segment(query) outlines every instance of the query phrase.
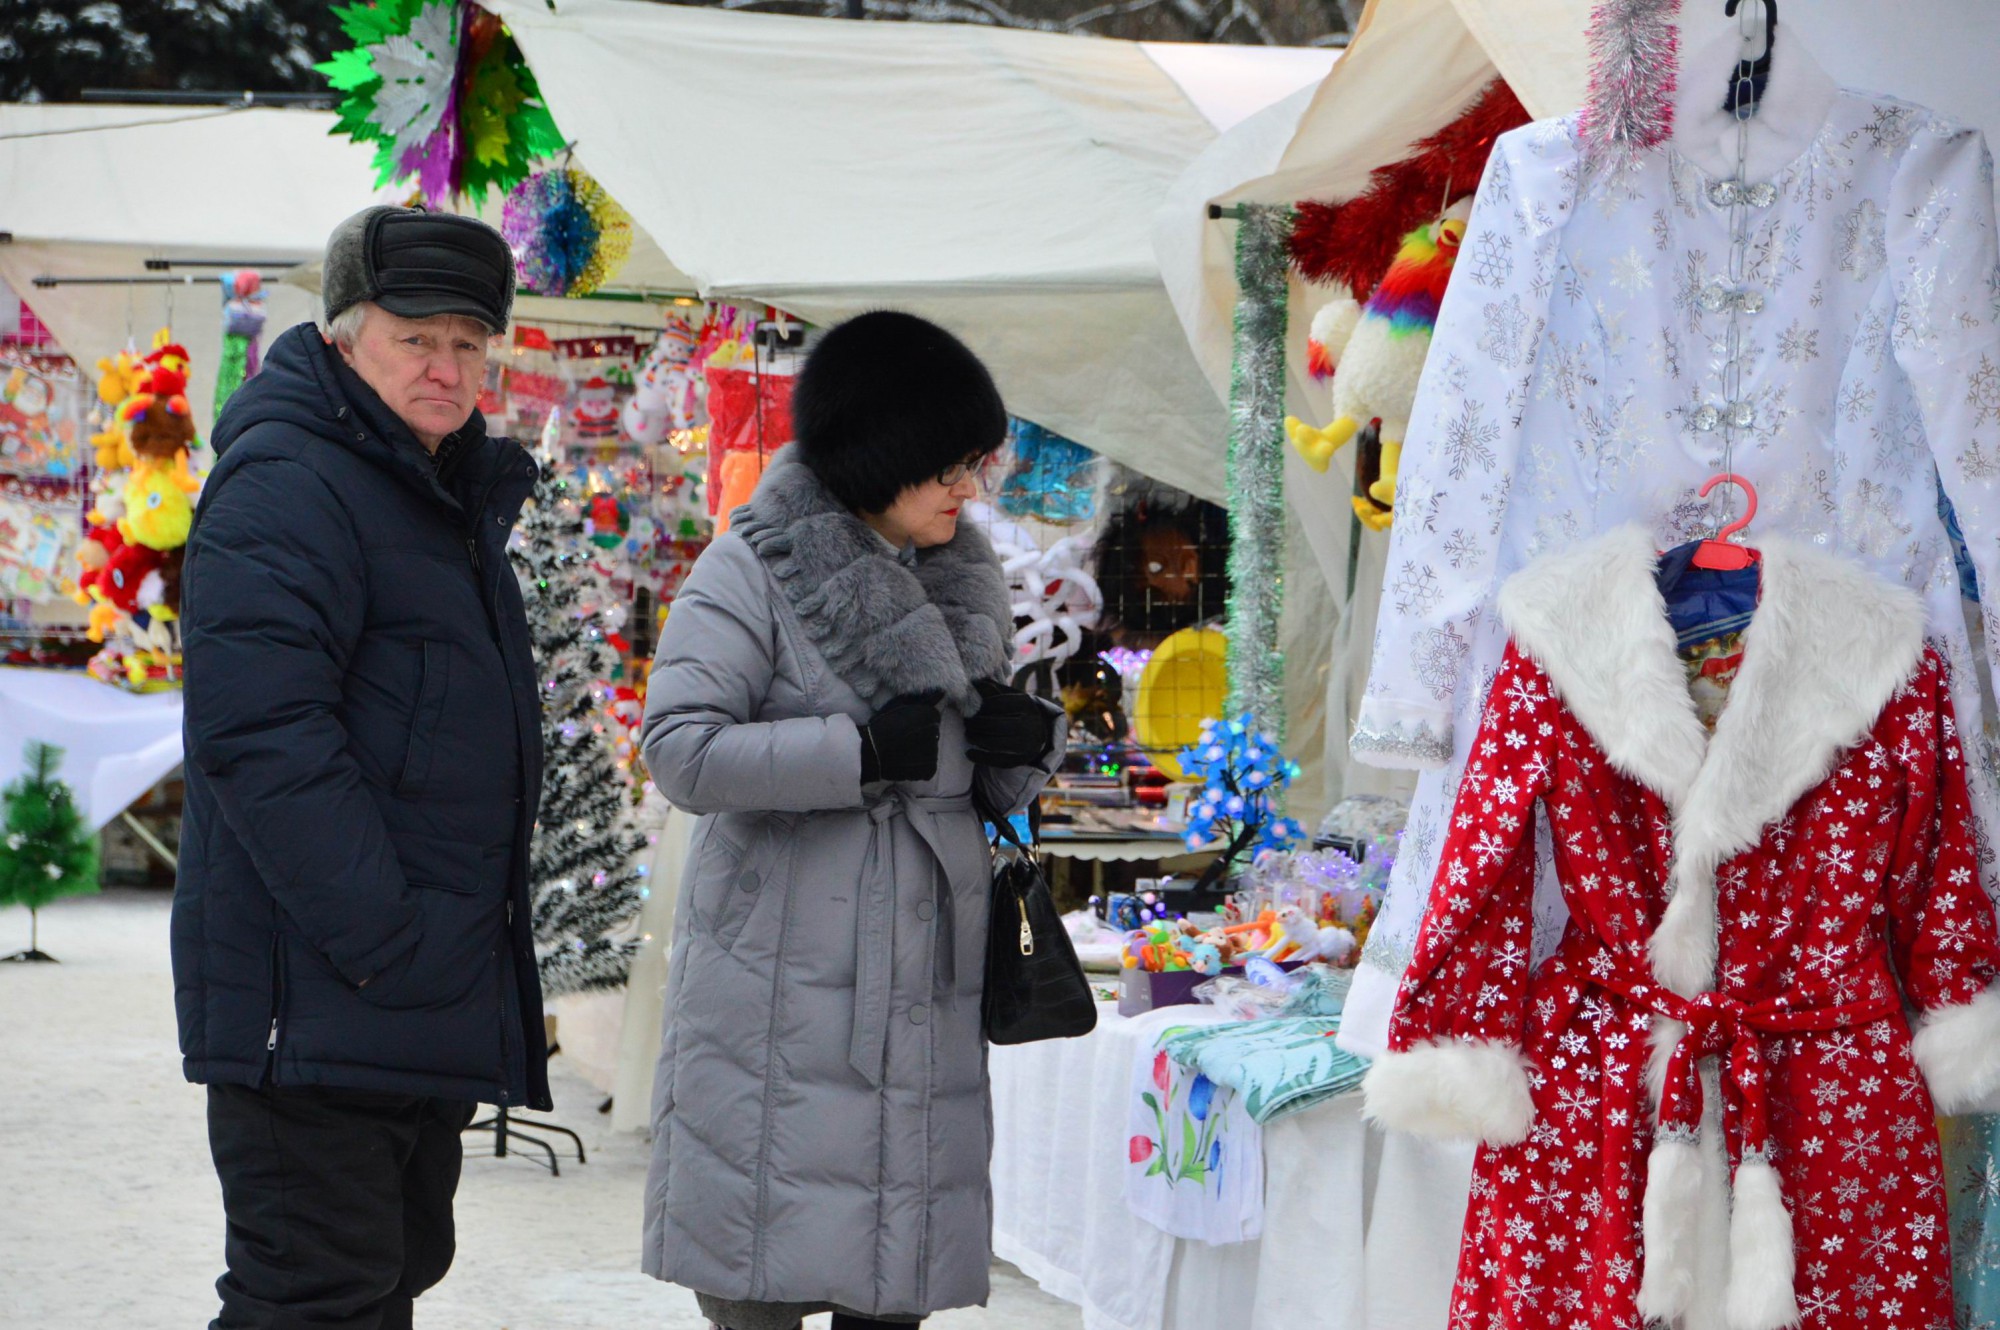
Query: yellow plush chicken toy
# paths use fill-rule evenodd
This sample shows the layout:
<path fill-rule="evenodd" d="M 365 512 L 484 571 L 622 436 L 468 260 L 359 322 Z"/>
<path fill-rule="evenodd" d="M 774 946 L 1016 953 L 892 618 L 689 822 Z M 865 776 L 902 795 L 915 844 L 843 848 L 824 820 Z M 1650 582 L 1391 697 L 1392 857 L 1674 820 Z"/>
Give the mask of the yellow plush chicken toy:
<path fill-rule="evenodd" d="M 1287 437 L 1314 469 L 1325 471 L 1334 453 L 1371 423 L 1378 424 L 1381 448 L 1379 475 L 1352 499 L 1357 514 L 1370 529 L 1383 530 L 1390 524 L 1400 455 L 1438 312 L 1465 232 L 1470 200 L 1455 205 L 1442 219 L 1410 231 L 1381 283 L 1363 307 L 1349 298 L 1333 301 L 1315 316 L 1309 346 L 1315 378 L 1331 373 L 1334 421 L 1321 429 L 1291 416 L 1286 422 Z"/>

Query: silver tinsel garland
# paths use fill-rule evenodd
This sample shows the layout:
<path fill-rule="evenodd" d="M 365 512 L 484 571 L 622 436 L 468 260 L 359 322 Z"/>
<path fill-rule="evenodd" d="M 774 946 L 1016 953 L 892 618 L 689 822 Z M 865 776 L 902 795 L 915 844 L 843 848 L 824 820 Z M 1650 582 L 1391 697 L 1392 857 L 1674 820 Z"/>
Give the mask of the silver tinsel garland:
<path fill-rule="evenodd" d="M 1666 142 L 1671 135 L 1678 66 L 1678 16 L 1683 0 L 1602 0 L 1594 9 L 1586 38 L 1590 60 L 1589 88 L 1580 129 L 1595 166 L 1617 170 L 1640 152 Z"/>
<path fill-rule="evenodd" d="M 1228 636 L 1229 717 L 1252 714 L 1258 727 L 1282 743 L 1285 725 L 1283 660 L 1279 648 L 1279 622 L 1282 609 L 1285 524 L 1283 473 L 1289 238 L 1295 218 L 1290 206 L 1247 204 L 1231 211 L 1238 221 L 1235 263 L 1239 294 L 1235 312 L 1227 479 L 1230 534 Z"/>

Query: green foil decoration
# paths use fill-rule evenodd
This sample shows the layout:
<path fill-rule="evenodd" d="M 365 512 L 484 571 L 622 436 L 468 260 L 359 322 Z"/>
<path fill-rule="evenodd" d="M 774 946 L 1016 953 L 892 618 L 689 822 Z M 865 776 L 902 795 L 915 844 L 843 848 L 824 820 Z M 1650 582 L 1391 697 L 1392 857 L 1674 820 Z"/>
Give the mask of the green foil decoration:
<path fill-rule="evenodd" d="M 1235 266 L 1239 294 L 1235 312 L 1227 475 L 1230 533 L 1228 614 L 1226 624 L 1229 695 L 1226 715 L 1254 715 L 1257 726 L 1282 744 L 1285 729 L 1284 664 L 1279 645 L 1285 539 L 1283 422 L 1286 384 L 1284 345 L 1288 321 L 1288 241 L 1296 215 L 1289 205 L 1244 204 L 1226 213 L 1238 220 Z"/>

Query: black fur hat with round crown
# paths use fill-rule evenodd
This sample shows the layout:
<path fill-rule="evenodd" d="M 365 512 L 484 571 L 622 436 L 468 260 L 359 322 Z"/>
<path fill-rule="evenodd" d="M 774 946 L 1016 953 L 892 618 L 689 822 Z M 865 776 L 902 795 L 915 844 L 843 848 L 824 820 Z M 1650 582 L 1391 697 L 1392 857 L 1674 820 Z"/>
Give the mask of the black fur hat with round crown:
<path fill-rule="evenodd" d="M 798 456 L 840 502 L 856 512 L 875 513 L 887 509 L 904 489 L 932 477 L 956 463 L 997 450 L 1007 434 L 1007 414 L 990 372 L 968 347 L 943 328 L 903 311 L 879 310 L 858 315 L 829 329 L 812 349 L 796 383 L 791 404 Z"/>

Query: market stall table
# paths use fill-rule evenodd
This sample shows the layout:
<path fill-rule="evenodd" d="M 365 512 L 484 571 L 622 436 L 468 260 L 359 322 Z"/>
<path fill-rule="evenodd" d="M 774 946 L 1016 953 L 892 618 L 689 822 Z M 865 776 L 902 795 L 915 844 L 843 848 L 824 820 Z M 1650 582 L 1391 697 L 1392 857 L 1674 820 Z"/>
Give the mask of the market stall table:
<path fill-rule="evenodd" d="M 1093 894 L 1103 895 L 1103 864 L 1112 861 L 1156 864 L 1162 874 L 1196 874 L 1214 858 L 1214 851 L 1189 852 L 1180 836 L 1169 833 L 1074 831 L 1058 827 L 1043 827 L 1038 844 L 1044 857 L 1090 863 Z"/>
<path fill-rule="evenodd" d="M 182 697 L 178 690 L 149 694 L 131 694 L 79 673 L 0 667 L 0 786 L 14 779 L 24 768 L 23 749 L 35 739 L 64 749 L 59 775 L 75 791 L 77 806 L 93 830 L 119 816 L 131 803 L 180 764 L 182 757 Z"/>
<path fill-rule="evenodd" d="M 995 1134 L 993 1165 L 995 1253 L 1033 1277 L 1047 1292 L 1081 1306 L 1087 1330 L 1290 1330 L 1304 1324 L 1335 1330 L 1443 1330 L 1457 1254 L 1372 1219 L 1373 1198 L 1384 1189 L 1418 1189 L 1462 1208 L 1471 1172 L 1471 1146 L 1434 1145 L 1384 1154 L 1381 1137 L 1362 1123 L 1357 1093 L 1267 1123 L 1264 1129 L 1266 1190 L 1263 1238 L 1221 1247 L 1175 1239 L 1134 1216 L 1124 1202 L 1133 1071 L 1141 1040 L 1150 1045 L 1164 1026 L 1218 1019 L 1212 1009 L 1181 1005 L 1126 1019 L 1105 1003 L 1096 1032 L 1086 1038 L 991 1049 Z"/>

